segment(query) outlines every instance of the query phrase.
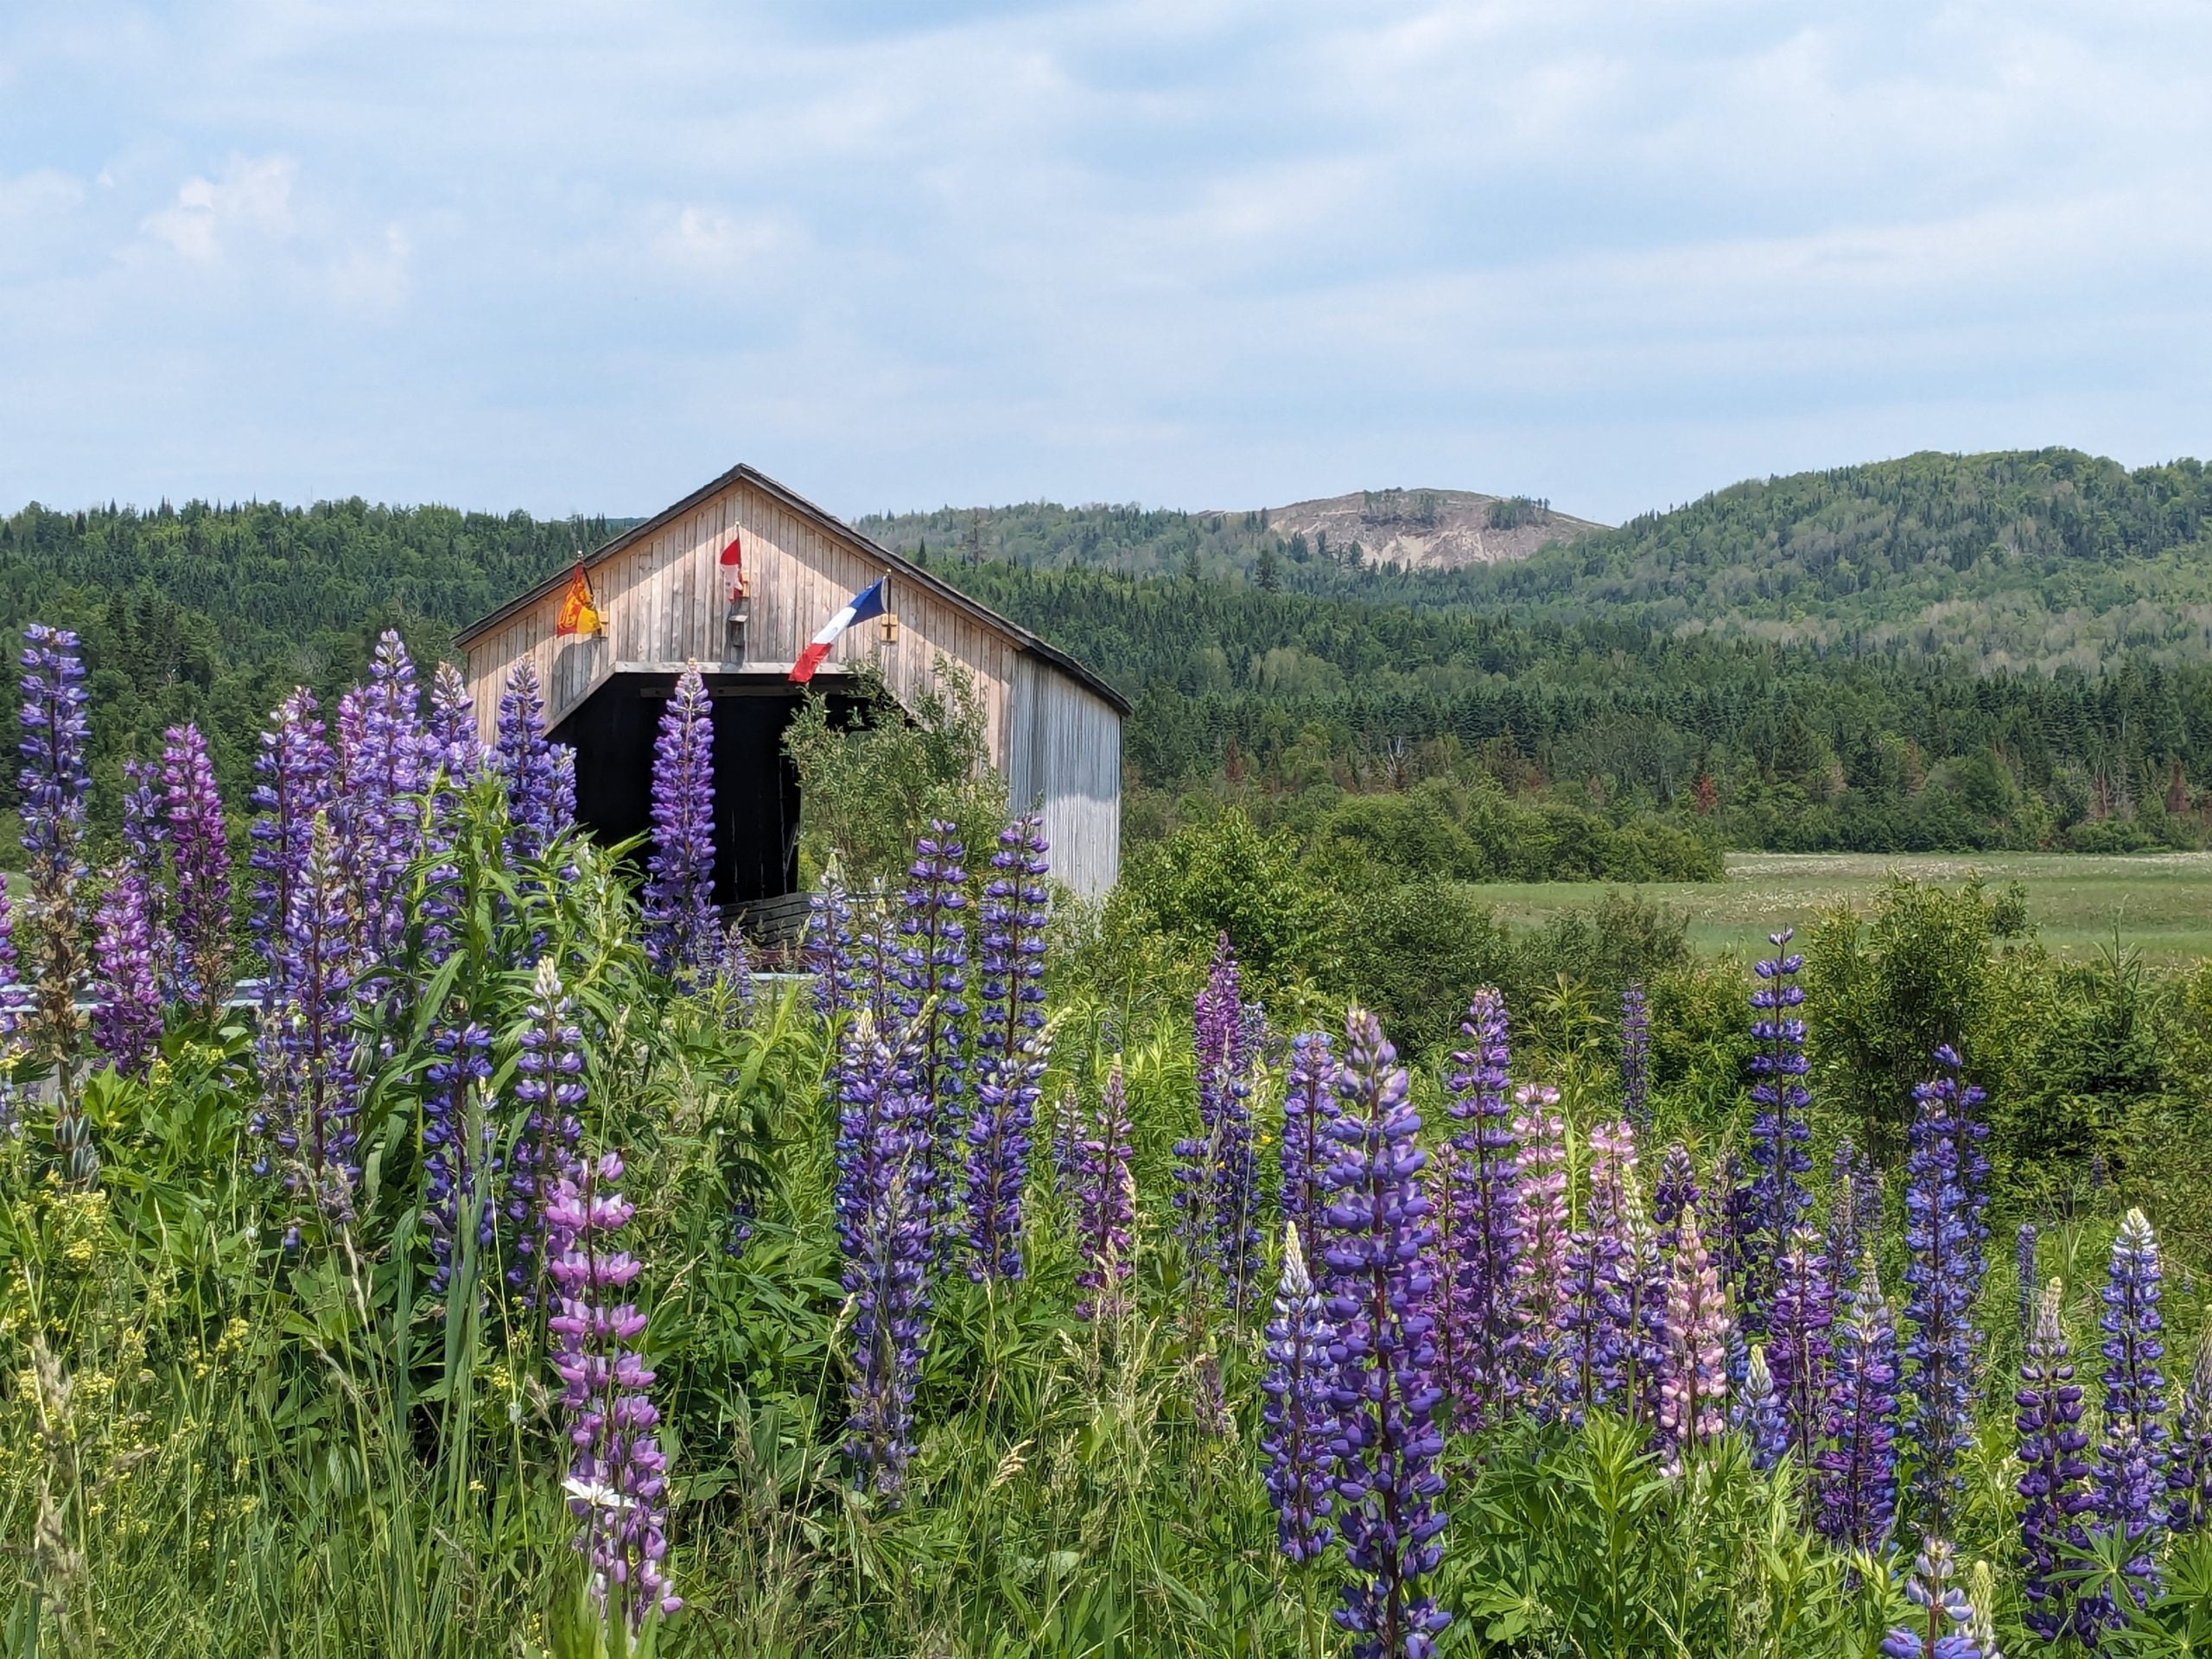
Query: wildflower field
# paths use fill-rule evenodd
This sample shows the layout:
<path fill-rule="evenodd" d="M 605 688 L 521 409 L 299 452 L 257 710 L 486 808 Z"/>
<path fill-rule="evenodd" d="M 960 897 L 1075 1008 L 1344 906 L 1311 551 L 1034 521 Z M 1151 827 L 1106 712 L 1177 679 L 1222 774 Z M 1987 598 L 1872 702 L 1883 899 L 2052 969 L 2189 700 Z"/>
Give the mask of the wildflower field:
<path fill-rule="evenodd" d="M 798 974 L 759 975 L 710 905 L 713 822 L 705 691 L 687 675 L 663 721 L 647 843 L 607 850 L 573 826 L 573 772 L 526 676 L 509 686 L 489 747 L 450 669 L 423 690 L 396 637 L 327 718 L 301 692 L 271 715 L 247 802 L 222 802 L 200 734 L 181 726 L 130 779 L 118 825 L 89 823 L 83 674 L 69 634 L 32 628 L 22 662 L 23 882 L 0 962 L 8 1063 L 0 1177 L 0 1655 L 609 1656 L 1968 1656 L 2212 1652 L 2212 1351 L 2201 1338 L 2212 1225 L 2212 981 L 2049 958 L 1981 891 L 1895 883 L 1873 916 L 1831 915 L 1749 963 L 1675 957 L 1648 976 L 1619 952 L 1458 992 L 1458 1031 L 1391 1031 L 1319 977 L 1267 962 L 1267 894 L 1247 894 L 1250 940 L 1194 918 L 1180 934 L 1056 896 L 1040 824 L 973 790 L 923 804 L 887 868 L 829 867 Z"/>

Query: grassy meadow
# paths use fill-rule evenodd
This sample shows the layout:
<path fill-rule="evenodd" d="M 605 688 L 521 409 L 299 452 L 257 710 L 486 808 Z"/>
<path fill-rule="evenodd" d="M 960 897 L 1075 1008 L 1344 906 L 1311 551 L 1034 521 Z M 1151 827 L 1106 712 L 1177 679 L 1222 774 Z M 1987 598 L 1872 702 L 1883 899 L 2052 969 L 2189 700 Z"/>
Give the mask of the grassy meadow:
<path fill-rule="evenodd" d="M 1701 952 L 1748 954 L 1784 924 L 1803 928 L 1821 912 L 1841 904 L 1866 912 L 1892 874 L 1950 885 L 1978 874 L 1993 891 L 2016 882 L 2027 893 L 2029 916 L 2040 942 L 2063 956 L 2083 957 L 2118 939 L 2152 963 L 2171 965 L 2212 955 L 2212 851 L 2137 855 L 2030 854 L 1923 855 L 1731 853 L 1722 883 L 1645 883 L 1635 892 L 1687 913 L 1690 943 Z M 1539 925 L 1557 912 L 1589 902 L 1588 883 L 1487 883 L 1478 891 L 1503 920 L 1518 926 Z"/>

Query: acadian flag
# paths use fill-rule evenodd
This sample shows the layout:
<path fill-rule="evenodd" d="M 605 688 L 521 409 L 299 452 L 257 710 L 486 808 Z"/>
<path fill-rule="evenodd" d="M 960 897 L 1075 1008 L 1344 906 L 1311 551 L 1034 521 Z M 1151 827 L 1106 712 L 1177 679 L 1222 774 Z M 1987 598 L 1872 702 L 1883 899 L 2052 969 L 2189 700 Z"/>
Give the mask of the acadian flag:
<path fill-rule="evenodd" d="M 600 633 L 602 626 L 582 562 L 580 558 L 575 565 L 556 620 L 556 636 L 577 635 L 594 637 Z"/>
<path fill-rule="evenodd" d="M 808 682 L 842 633 L 855 623 L 881 614 L 885 608 L 883 591 L 887 578 L 879 578 L 838 612 L 802 652 L 790 671 L 790 681 L 803 683 Z"/>

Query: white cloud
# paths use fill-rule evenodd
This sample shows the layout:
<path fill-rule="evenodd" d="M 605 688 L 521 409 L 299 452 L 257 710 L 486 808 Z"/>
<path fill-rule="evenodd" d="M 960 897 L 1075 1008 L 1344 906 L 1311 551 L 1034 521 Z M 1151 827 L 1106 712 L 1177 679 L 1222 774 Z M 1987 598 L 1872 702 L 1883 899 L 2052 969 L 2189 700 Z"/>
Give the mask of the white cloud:
<path fill-rule="evenodd" d="M 195 265 L 213 265 L 223 257 L 227 246 L 239 238 L 277 239 L 289 232 L 294 224 L 292 194 L 299 165 L 288 156 L 257 157 L 232 156 L 218 180 L 194 175 L 179 187 L 173 204 L 146 217 L 143 227 L 147 234 Z"/>

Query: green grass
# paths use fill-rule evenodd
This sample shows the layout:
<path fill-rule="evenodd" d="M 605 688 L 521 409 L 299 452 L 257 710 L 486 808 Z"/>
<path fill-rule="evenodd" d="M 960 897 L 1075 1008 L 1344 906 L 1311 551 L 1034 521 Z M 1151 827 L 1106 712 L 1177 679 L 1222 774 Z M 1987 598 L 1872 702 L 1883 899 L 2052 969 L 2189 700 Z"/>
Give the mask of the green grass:
<path fill-rule="evenodd" d="M 1654 883 L 1635 891 L 1688 912 L 1692 945 L 1703 951 L 1750 950 L 1783 924 L 1804 927 L 1821 911 L 1840 903 L 1866 910 L 1891 872 L 1949 883 L 1978 873 L 1993 887 L 2018 881 L 2028 893 L 2030 914 L 2043 944 L 2063 955 L 2086 956 L 2117 937 L 2151 960 L 2171 963 L 2212 955 L 2212 851 L 2124 855 L 1999 853 L 1967 855 L 1730 854 L 1726 880 L 1718 884 Z M 1488 884 L 1481 891 L 1504 919 L 1518 925 L 1538 925 L 1560 910 L 1590 902 L 1587 883 Z"/>

